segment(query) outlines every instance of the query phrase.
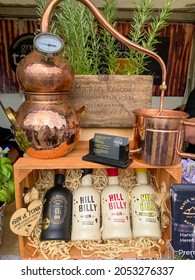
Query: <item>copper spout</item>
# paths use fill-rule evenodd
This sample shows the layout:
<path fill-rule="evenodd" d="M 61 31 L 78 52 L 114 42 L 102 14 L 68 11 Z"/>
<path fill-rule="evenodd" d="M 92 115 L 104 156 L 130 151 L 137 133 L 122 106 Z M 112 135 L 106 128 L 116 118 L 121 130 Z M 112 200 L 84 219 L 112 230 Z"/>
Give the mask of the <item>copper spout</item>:
<path fill-rule="evenodd" d="M 89 8 L 89 9 L 92 13 L 107 31 L 112 35 L 119 41 L 125 45 L 135 50 L 137 50 L 145 54 L 154 58 L 160 64 L 162 72 L 162 83 L 160 87 L 161 92 L 160 105 L 160 111 L 157 113 L 160 114 L 161 112 L 163 107 L 164 97 L 164 92 L 166 89 L 166 67 L 163 61 L 160 56 L 159 56 L 154 52 L 144 48 L 141 46 L 132 42 L 120 33 L 114 28 L 110 25 L 106 19 L 95 5 L 89 0 L 76 0 L 82 3 Z M 49 22 L 51 18 L 52 13 L 58 3 L 62 1 L 63 0 L 50 0 L 46 6 L 45 10 L 42 17 L 41 24 L 41 32 L 48 32 L 49 26 Z"/>
<path fill-rule="evenodd" d="M 1 101 L 0 100 L 0 105 L 2 108 L 4 112 L 11 124 L 15 126 L 16 127 L 18 127 L 17 124 L 15 117 L 16 113 L 13 109 L 9 107 L 10 108 L 5 108 Z"/>

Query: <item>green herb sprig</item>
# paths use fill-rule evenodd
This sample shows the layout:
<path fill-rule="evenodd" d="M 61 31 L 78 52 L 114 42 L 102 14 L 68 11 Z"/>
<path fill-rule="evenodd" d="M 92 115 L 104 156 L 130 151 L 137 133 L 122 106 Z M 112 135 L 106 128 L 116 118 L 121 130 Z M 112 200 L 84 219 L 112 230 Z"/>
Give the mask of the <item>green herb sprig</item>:
<path fill-rule="evenodd" d="M 121 57 L 117 47 L 116 39 L 108 32 L 103 28 L 101 28 L 92 14 L 87 7 L 81 3 L 70 0 L 64 0 L 59 6 L 59 8 L 53 16 L 51 23 L 50 30 L 61 37 L 65 43 L 65 47 L 62 55 L 68 59 L 74 70 L 75 74 L 93 75 L 102 73 L 107 74 L 116 74 L 119 66 L 116 60 Z M 152 6 L 154 0 L 135 0 L 134 4 L 135 6 L 130 27 L 129 39 L 135 43 L 140 45 L 149 50 L 155 51 L 158 43 L 157 38 L 160 32 L 167 24 L 167 20 L 171 13 L 172 4 L 174 0 L 167 0 L 157 16 L 155 18 L 153 15 L 154 10 Z M 141 75 L 147 70 L 148 60 L 148 56 L 133 49 L 129 49 L 123 53 L 123 57 L 128 61 L 125 66 L 121 74 L 132 75 Z M 116 0 L 104 0 L 102 6 L 102 12 L 106 19 L 112 26 L 116 26 L 117 22 L 116 18 L 117 16 L 118 6 Z M 37 14 L 41 19 L 47 0 L 35 0 L 37 4 Z"/>
<path fill-rule="evenodd" d="M 99 27 L 98 23 L 89 9 L 81 3 L 68 0 L 64 0 L 59 6 L 58 11 L 54 13 L 50 30 L 61 37 L 65 43 L 65 47 L 62 55 L 67 58 L 74 70 L 75 74 L 92 75 L 101 73 L 104 66 L 109 65 L 107 68 L 107 74 L 113 71 L 114 60 L 116 59 L 117 53 L 117 47 L 115 43 L 115 38 L 105 30 Z M 116 16 L 117 10 L 116 0 L 103 0 L 102 12 L 108 21 L 112 24 L 114 24 Z M 41 18 L 46 4 L 46 0 L 36 0 L 37 6 L 37 15 Z"/>
<path fill-rule="evenodd" d="M 152 5 L 154 0 L 142 0 L 141 2 L 137 0 L 134 2 L 135 6 L 135 9 L 131 25 L 131 30 L 129 36 L 128 36 L 131 41 L 140 45 L 149 50 L 156 51 L 156 46 L 159 42 L 157 39 L 161 30 L 168 25 L 167 20 L 171 14 L 171 8 L 174 0 L 167 0 L 157 16 L 156 17 L 152 16 L 154 11 Z M 142 53 L 130 49 L 130 50 L 125 53 L 125 58 L 129 60 L 129 64 L 125 68 L 125 73 L 123 74 L 137 75 L 141 74 L 147 70 L 148 60 L 147 61 L 148 56 Z M 132 67 L 132 62 L 134 62 L 135 67 Z"/>

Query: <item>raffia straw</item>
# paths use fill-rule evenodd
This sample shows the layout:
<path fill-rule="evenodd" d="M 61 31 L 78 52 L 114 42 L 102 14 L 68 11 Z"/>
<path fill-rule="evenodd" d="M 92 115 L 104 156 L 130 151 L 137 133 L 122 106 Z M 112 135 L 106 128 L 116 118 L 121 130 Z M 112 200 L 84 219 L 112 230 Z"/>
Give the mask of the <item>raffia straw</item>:
<path fill-rule="evenodd" d="M 76 248 L 80 250 L 81 256 L 83 258 L 100 258 L 107 259 L 122 258 L 124 254 L 134 253 L 138 257 L 142 257 L 145 252 L 151 252 L 153 249 L 161 258 L 161 246 L 164 241 L 162 240 L 155 240 L 148 238 L 140 238 L 127 241 L 116 240 L 94 241 L 71 241 L 67 242 L 61 241 L 40 241 L 40 236 L 42 220 L 40 218 L 39 222 L 28 239 L 29 245 L 35 249 L 32 258 L 38 253 L 42 255 L 45 259 L 71 259 L 71 248 Z M 39 170 L 39 174 L 37 182 L 35 182 L 34 187 L 38 190 L 40 199 L 43 199 L 45 192 L 53 185 L 54 175 L 54 170 Z M 72 192 L 80 186 L 81 182 L 82 171 L 79 169 L 66 170 L 66 177 L 65 184 Z M 130 197 L 132 187 L 136 182 L 135 173 L 130 169 L 125 170 L 120 170 L 119 177 L 119 182 L 127 191 Z M 167 227 L 167 223 L 163 222 L 165 215 L 169 211 L 166 204 L 167 196 L 165 182 L 158 193 L 156 202 L 161 210 L 162 229 Z M 106 169 L 95 169 L 92 176 L 93 186 L 100 192 L 108 183 Z M 155 185 L 156 190 L 160 188 Z"/>

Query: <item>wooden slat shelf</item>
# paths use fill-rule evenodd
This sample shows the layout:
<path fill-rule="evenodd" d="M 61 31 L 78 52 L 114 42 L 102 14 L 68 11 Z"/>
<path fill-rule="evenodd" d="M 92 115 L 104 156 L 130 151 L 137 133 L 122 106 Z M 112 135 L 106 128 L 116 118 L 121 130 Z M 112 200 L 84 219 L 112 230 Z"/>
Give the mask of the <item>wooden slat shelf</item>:
<path fill-rule="evenodd" d="M 45 169 L 57 169 L 61 168 L 64 169 L 79 168 L 83 168 L 83 166 L 86 168 L 106 168 L 106 166 L 102 164 L 84 161 L 82 158 L 84 155 L 88 154 L 89 150 L 89 142 L 87 141 L 80 141 L 76 147 L 68 154 L 63 157 L 55 159 L 38 159 L 27 156 L 29 155 L 24 155 L 24 157 L 18 159 L 16 163 L 14 165 L 14 169 L 16 170 Z M 129 167 L 132 168 L 146 167 L 147 168 L 158 168 L 158 166 L 145 164 L 136 160 L 133 160 L 133 161 Z M 176 170 L 181 168 L 181 164 L 176 164 L 178 165 L 170 166 L 159 166 L 159 168 L 165 168 L 174 169 Z"/>

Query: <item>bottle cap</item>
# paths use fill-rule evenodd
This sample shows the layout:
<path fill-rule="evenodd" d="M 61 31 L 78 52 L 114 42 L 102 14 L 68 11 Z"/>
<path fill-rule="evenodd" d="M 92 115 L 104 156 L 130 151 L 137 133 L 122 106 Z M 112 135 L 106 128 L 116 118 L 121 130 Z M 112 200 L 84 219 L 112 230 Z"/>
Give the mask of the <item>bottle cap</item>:
<path fill-rule="evenodd" d="M 108 176 L 118 176 L 118 168 L 107 168 L 107 172 Z"/>
<path fill-rule="evenodd" d="M 145 168 L 136 168 L 136 174 L 141 173 L 147 174 L 147 169 Z"/>
<path fill-rule="evenodd" d="M 92 174 L 93 170 L 94 169 L 82 169 L 82 177 L 86 176 L 84 175 Z"/>

